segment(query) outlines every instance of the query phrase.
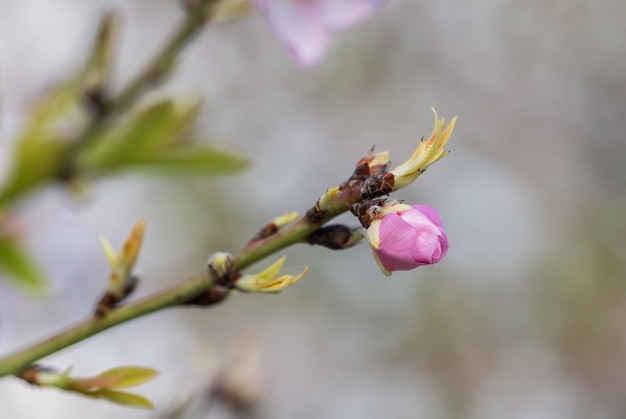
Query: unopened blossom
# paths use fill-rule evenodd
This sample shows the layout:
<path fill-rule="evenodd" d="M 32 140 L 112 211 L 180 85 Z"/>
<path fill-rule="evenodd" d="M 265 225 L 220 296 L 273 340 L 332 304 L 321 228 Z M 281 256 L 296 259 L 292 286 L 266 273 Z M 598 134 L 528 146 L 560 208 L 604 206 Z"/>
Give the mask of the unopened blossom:
<path fill-rule="evenodd" d="M 385 206 L 368 227 L 366 235 L 367 240 L 372 248 L 374 257 L 383 273 L 388 276 L 394 271 L 410 270 L 423 265 L 434 264 L 438 262 L 446 255 L 448 248 L 448 241 L 447 236 L 443 229 L 441 219 L 434 208 L 424 205 L 409 205 L 397 203 L 392 203 Z"/>
<path fill-rule="evenodd" d="M 267 18 L 275 35 L 288 47 L 297 63 L 305 67 L 312 67 L 321 63 L 325 58 L 332 34 L 338 31 L 344 30 L 373 15 L 381 8 L 386 0 L 255 0 L 257 5 Z"/>

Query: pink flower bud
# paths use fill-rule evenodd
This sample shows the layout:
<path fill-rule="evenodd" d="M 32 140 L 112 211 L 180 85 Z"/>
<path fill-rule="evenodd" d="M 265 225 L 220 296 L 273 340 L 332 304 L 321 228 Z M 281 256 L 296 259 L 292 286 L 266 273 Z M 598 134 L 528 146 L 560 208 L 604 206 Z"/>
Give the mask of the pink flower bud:
<path fill-rule="evenodd" d="M 404 204 L 394 203 L 383 208 L 381 213 L 371 223 L 367 231 L 367 240 L 372 248 L 374 257 L 383 273 L 388 276 L 394 271 L 403 270 L 410 270 L 423 265 L 434 264 L 440 261 L 448 251 L 448 239 L 443 229 L 440 217 L 436 210 L 428 206 L 422 205 L 409 206 Z"/>

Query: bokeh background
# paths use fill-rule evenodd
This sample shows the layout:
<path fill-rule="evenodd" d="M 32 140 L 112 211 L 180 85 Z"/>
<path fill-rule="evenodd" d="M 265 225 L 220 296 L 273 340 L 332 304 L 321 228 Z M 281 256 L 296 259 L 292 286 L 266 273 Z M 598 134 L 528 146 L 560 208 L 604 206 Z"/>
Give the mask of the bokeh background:
<path fill-rule="evenodd" d="M 162 371 L 158 379 L 138 389 L 158 404 L 155 412 L 138 411 L 51 390 L 33 388 L 11 377 L 0 380 L 0 416 L 4 418 L 340 418 L 605 419 L 626 417 L 626 39 L 626 3 L 620 0 L 518 0 L 424 1 L 392 0 L 380 15 L 337 37 L 325 65 L 311 72 L 297 69 L 260 16 L 210 27 L 183 53 L 176 76 L 158 91 L 183 96 L 201 94 L 205 99 L 197 136 L 230 146 L 249 156 L 255 165 L 242 175 L 218 178 L 171 178 L 120 176 L 93 183 L 88 200 L 79 201 L 61 187 L 49 188 L 20 202 L 19 214 L 25 242 L 48 275 L 51 286 L 46 296 L 37 299 L 0 283 L 0 350 L 5 353 L 89 314 L 108 275 L 97 236 L 105 235 L 118 246 L 134 221 L 146 216 L 149 226 L 138 268 L 144 278 L 137 296 L 159 289 L 201 269 L 212 251 L 237 251 L 266 221 L 287 210 L 305 211 L 326 188 L 348 177 L 356 160 L 373 145 L 390 151 L 395 162 L 402 161 L 432 128 L 431 105 L 445 118 L 460 115 L 450 146 L 454 152 L 396 197 L 439 209 L 450 240 L 450 254 L 438 265 L 385 277 L 377 269 L 366 244 L 341 252 L 301 245 L 285 251 L 292 274 L 308 264 L 312 269 L 304 280 L 277 296 L 237 295 L 217 308 L 168 310 L 111 330 L 46 359 L 44 363 L 87 376 L 117 365 L 149 365 Z M 0 0 L 0 93 L 1 105 L 0 180 L 8 170 L 13 139 L 35 101 L 80 65 L 103 11 L 115 8 L 124 20 L 115 83 L 121 87 L 159 47 L 182 14 L 175 0 L 25 0 Z M 210 392 L 218 385 L 260 402 L 244 414 Z"/>

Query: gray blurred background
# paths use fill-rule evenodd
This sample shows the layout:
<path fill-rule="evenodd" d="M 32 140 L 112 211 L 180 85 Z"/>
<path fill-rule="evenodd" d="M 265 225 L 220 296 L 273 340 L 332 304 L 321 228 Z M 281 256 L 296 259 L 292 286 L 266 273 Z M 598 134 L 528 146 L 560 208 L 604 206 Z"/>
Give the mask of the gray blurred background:
<path fill-rule="evenodd" d="M 21 202 L 20 211 L 26 242 L 52 282 L 49 294 L 36 300 L 7 286 L 0 286 L 0 350 L 4 353 L 81 318 L 91 310 L 108 274 L 97 236 L 105 235 L 118 247 L 135 220 L 146 216 L 149 225 L 138 267 L 144 278 L 137 296 L 159 289 L 203 268 L 208 255 L 217 250 L 236 251 L 268 220 L 285 211 L 305 211 L 327 187 L 346 178 L 361 155 L 373 145 L 390 151 L 395 162 L 402 162 L 432 129 L 431 105 L 445 118 L 460 117 L 449 146 L 454 152 L 396 197 L 438 208 L 450 239 L 450 254 L 438 265 L 383 277 L 365 245 L 340 252 L 300 245 L 286 251 L 288 272 L 295 273 L 308 264 L 312 271 L 299 283 L 278 296 L 237 295 L 216 309 L 171 309 L 114 329 L 46 359 L 44 363 L 87 376 L 117 365 L 149 365 L 162 371 L 157 380 L 136 390 L 157 403 L 156 413 L 134 410 L 47 389 L 38 390 L 9 377 L 0 381 L 1 418 L 341 418 L 604 419 L 626 417 L 626 147 L 626 3 L 619 0 L 523 0 L 424 1 L 392 0 L 381 14 L 336 38 L 325 66 L 310 72 L 297 69 L 260 16 L 210 27 L 183 55 L 176 76 L 159 90 L 175 95 L 204 95 L 205 103 L 197 134 L 241 151 L 255 162 L 251 170 L 231 178 L 168 178 L 121 176 L 94 183 L 89 199 L 80 203 L 61 188 L 51 188 Z M 159 47 L 181 16 L 175 0 L 0 0 L 0 92 L 1 108 L 0 177 L 6 174 L 13 138 L 35 100 L 79 66 L 104 10 L 119 10 L 124 24 L 115 82 L 121 87 Z M 247 416 L 208 396 L 218 384 L 244 398 L 261 400 Z M 172 408 L 188 405 L 183 415 L 172 415 Z"/>

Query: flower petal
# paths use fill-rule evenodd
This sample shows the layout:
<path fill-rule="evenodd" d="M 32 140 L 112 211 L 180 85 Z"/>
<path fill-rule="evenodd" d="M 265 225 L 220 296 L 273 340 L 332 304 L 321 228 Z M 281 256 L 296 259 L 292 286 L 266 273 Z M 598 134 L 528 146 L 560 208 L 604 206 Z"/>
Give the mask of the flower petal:
<path fill-rule="evenodd" d="M 324 22 L 327 27 L 334 30 L 344 30 L 364 19 L 368 18 L 375 14 L 387 1 L 382 0 L 320 0 L 321 14 Z"/>
<path fill-rule="evenodd" d="M 316 1 L 272 0 L 256 0 L 257 4 L 265 14 L 275 34 L 289 49 L 298 63 L 305 67 L 312 67 L 322 62 L 326 56 L 326 51 L 330 42 L 330 35 L 321 18 L 319 7 Z"/>
<path fill-rule="evenodd" d="M 383 248 L 387 251 L 405 253 L 405 249 L 410 249 L 415 243 L 417 239 L 417 231 L 399 215 L 393 213 L 387 215 L 381 220 L 381 224 L 379 228 L 379 237 L 380 243 L 379 248 Z"/>
<path fill-rule="evenodd" d="M 413 205 L 412 208 L 422 214 L 438 227 L 441 228 L 442 224 L 441 218 L 438 212 L 433 208 L 429 206 L 425 205 Z M 410 214 L 416 214 L 413 210 Z M 408 221 L 406 217 L 403 218 Z"/>
<path fill-rule="evenodd" d="M 408 255 L 389 251 L 385 250 L 386 251 L 377 251 L 375 252 L 379 266 L 384 267 L 383 274 L 386 270 L 390 272 L 393 271 L 410 270 L 422 265 L 416 265 L 415 261 Z"/>

